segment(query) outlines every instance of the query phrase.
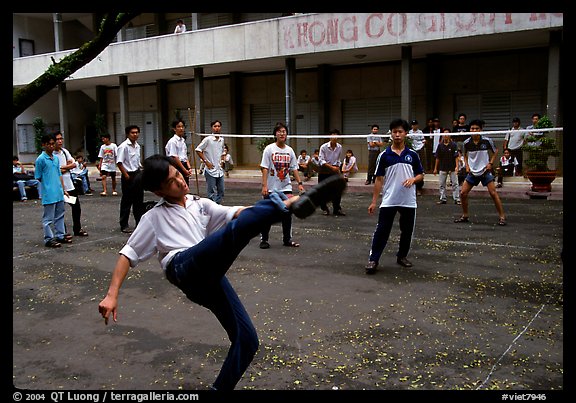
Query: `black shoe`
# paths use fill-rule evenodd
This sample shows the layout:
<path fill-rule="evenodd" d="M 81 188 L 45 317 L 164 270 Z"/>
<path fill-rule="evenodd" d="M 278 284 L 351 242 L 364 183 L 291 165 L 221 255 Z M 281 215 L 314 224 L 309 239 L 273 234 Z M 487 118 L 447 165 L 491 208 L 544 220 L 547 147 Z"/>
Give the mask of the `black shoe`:
<path fill-rule="evenodd" d="M 414 265 L 409 261 L 408 261 L 406 257 L 398 257 L 397 259 L 397 263 L 402 266 L 405 267 L 411 267 Z"/>
<path fill-rule="evenodd" d="M 445 204 L 447 203 L 446 200 L 441 200 L 435 203 L 438 205 L 443 204 Z"/>
<path fill-rule="evenodd" d="M 259 246 L 261 250 L 262 249 L 266 249 L 270 248 L 270 244 L 266 241 L 261 241 Z"/>
<path fill-rule="evenodd" d="M 374 274 L 376 271 L 378 266 L 378 262 L 370 261 L 369 261 L 367 265 L 365 267 L 366 274 Z"/>
<path fill-rule="evenodd" d="M 335 211 L 334 214 L 333 212 L 334 216 L 346 216 L 346 214 L 341 210 L 337 210 L 339 211 Z"/>
<path fill-rule="evenodd" d="M 124 227 L 126 228 L 122 228 L 121 231 L 121 232 L 129 234 L 133 232 L 133 230 L 128 227 Z"/>
<path fill-rule="evenodd" d="M 332 175 L 311 188 L 300 196 L 298 200 L 291 204 L 290 209 L 295 216 L 301 219 L 305 218 L 313 214 L 317 207 L 324 205 L 332 199 L 335 195 L 343 193 L 347 185 L 345 179 L 339 175 Z"/>
<path fill-rule="evenodd" d="M 48 247 L 54 248 L 61 247 L 61 244 L 55 240 L 53 238 L 45 243 L 45 246 Z"/>

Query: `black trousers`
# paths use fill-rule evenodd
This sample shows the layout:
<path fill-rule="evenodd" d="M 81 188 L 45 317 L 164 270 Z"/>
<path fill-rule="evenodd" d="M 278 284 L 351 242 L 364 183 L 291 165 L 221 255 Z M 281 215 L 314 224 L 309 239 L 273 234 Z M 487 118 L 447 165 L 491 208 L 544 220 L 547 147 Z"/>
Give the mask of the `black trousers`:
<path fill-rule="evenodd" d="M 128 227 L 131 208 L 135 221 L 136 227 L 145 211 L 143 199 L 144 199 L 144 192 L 141 181 L 141 171 L 135 171 L 133 172 L 129 172 L 129 177 L 127 180 L 124 175 L 121 175 L 121 180 L 122 194 L 120 204 L 120 215 L 119 222 L 121 229 Z"/>
<path fill-rule="evenodd" d="M 69 190 L 68 193 L 71 196 L 76 196 L 76 203 L 68 205 L 71 207 L 72 215 L 73 229 L 73 233 L 76 234 L 82 229 L 81 224 L 81 207 L 79 194 L 82 194 L 77 189 Z"/>

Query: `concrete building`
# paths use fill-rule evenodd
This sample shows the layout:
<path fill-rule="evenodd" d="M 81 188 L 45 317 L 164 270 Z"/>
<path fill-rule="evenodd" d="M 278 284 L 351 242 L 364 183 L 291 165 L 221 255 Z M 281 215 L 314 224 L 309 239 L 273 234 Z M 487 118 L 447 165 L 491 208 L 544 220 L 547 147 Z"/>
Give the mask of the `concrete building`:
<path fill-rule="evenodd" d="M 299 138 L 299 135 L 319 135 L 337 127 L 343 134 L 368 135 L 371 124 L 378 123 L 385 134 L 391 118 L 418 119 L 422 129 L 428 116 L 439 116 L 442 126 L 450 126 L 459 112 L 487 121 L 485 130 L 510 129 L 513 116 L 521 119 L 522 127 L 529 125 L 532 112 L 548 114 L 557 127 L 563 124 L 560 64 L 563 42 L 563 15 L 559 13 L 332 13 L 305 14 L 233 13 L 167 13 L 142 14 L 129 23 L 99 56 L 29 108 L 14 120 L 14 151 L 24 162 L 35 160 L 32 120 L 40 115 L 49 128 L 63 129 L 69 150 L 87 152 L 90 160 L 94 160 L 97 141 L 94 123 L 99 114 L 116 144 L 124 140 L 124 125 L 139 124 L 145 156 L 163 151 L 170 134 L 170 123 L 179 113 L 195 133 L 208 133 L 211 119 L 223 121 L 222 133 L 269 135 L 276 121 L 285 121 L 290 129 L 290 143 L 295 150 L 305 149 L 310 153 L 326 140 L 321 138 Z M 53 60 L 61 59 L 92 38 L 99 16 L 92 14 L 23 14 L 13 14 L 13 87 L 22 87 L 44 72 Z M 231 138 L 227 139 L 236 165 L 259 166 L 258 138 Z M 368 158 L 365 138 L 344 138 L 341 143 L 354 151 L 361 169 L 366 167 Z M 183 18 L 188 32 L 174 35 L 175 21 Z M 201 136 L 193 135 L 187 140 L 198 144 Z"/>

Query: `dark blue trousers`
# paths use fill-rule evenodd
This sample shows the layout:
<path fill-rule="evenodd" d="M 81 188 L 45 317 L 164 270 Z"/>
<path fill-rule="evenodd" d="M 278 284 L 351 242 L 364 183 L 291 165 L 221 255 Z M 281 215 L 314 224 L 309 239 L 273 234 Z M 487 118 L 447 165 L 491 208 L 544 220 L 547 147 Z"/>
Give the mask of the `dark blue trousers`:
<path fill-rule="evenodd" d="M 386 246 L 394 221 L 396 213 L 400 213 L 399 223 L 400 227 L 400 237 L 399 248 L 396 256 L 400 258 L 407 257 L 410 247 L 415 224 L 416 212 L 416 208 L 395 206 L 393 207 L 380 207 L 378 221 L 373 237 L 369 260 L 370 261 L 378 262 Z"/>
<path fill-rule="evenodd" d="M 258 202 L 253 206 L 242 211 L 237 218 L 231 221 L 196 245 L 176 254 L 167 268 L 166 275 L 169 281 L 181 289 L 190 300 L 210 310 L 217 318 L 227 333 L 231 344 L 229 351 L 213 387 L 218 390 L 233 390 L 252 360 L 258 348 L 259 343 L 257 333 L 248 314 L 235 291 L 225 276 L 226 273 L 244 247 L 267 227 L 277 222 L 290 213 L 282 212 L 269 198 Z"/>

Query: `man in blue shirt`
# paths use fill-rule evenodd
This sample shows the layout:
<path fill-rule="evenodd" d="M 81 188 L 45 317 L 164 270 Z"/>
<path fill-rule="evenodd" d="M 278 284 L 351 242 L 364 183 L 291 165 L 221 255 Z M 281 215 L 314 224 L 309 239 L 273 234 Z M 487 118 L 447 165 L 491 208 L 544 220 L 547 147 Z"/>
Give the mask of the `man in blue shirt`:
<path fill-rule="evenodd" d="M 41 142 L 44 151 L 37 157 L 35 164 L 35 179 L 41 182 L 41 188 L 43 211 L 42 223 L 44 232 L 44 241 L 46 247 L 61 247 L 61 242 L 65 242 L 65 231 L 64 218 L 65 212 L 64 195 L 65 193 L 59 161 L 53 154 L 56 142 L 55 135 L 51 134 L 42 135 Z"/>

